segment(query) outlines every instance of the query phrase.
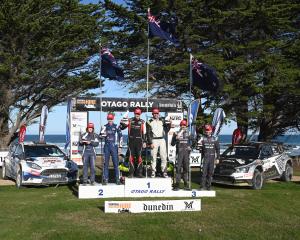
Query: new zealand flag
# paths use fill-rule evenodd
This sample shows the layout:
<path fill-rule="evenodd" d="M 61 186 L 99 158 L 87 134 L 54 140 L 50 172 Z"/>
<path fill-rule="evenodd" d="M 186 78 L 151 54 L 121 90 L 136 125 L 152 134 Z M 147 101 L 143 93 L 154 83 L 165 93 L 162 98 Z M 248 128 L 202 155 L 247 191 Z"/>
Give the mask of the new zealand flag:
<path fill-rule="evenodd" d="M 193 86 L 196 86 L 205 91 L 217 92 L 217 91 L 219 87 L 219 80 L 217 76 L 217 74 L 214 68 L 207 65 L 199 62 L 194 58 L 193 57 L 192 64 L 192 82 Z"/>
<path fill-rule="evenodd" d="M 148 9 L 148 15 L 149 33 L 149 38 L 156 36 L 168 41 L 169 41 L 177 46 L 179 45 L 179 41 L 173 36 L 175 32 L 175 24 L 169 23 L 161 23 L 155 19 L 155 17 L 150 13 L 150 9 Z"/>
<path fill-rule="evenodd" d="M 114 57 L 111 53 L 107 48 L 103 48 L 101 51 L 101 74 L 102 76 L 111 80 L 115 80 L 120 81 L 124 80 L 124 74 L 122 69 L 118 66 L 116 61 Z"/>

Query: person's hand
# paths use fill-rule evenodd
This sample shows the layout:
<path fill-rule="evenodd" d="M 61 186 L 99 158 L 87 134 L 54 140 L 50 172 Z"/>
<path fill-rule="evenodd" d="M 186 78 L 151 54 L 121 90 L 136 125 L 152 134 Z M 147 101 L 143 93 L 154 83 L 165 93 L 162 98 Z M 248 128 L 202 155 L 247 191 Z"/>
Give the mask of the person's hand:
<path fill-rule="evenodd" d="M 141 147 L 146 148 L 146 143 L 143 143 L 143 146 Z"/>
<path fill-rule="evenodd" d="M 219 164 L 219 159 L 216 159 L 215 162 L 215 164 Z"/>
<path fill-rule="evenodd" d="M 152 150 L 154 148 L 154 144 L 152 144 L 150 146 Z"/>

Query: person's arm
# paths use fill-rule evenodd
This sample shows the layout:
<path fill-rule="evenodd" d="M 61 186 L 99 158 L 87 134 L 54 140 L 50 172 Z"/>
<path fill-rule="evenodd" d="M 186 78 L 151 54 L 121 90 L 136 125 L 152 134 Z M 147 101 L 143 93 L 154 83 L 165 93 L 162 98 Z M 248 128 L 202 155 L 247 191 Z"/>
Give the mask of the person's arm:
<path fill-rule="evenodd" d="M 97 147 L 99 144 L 99 137 L 95 132 L 94 135 L 94 139 L 92 139 L 90 143 L 93 147 Z"/>
<path fill-rule="evenodd" d="M 86 133 L 85 133 L 81 135 L 80 134 L 79 145 L 82 146 L 86 144 L 88 143 L 86 142 L 88 142 L 85 138 Z"/>
<path fill-rule="evenodd" d="M 147 142 L 150 146 L 152 143 L 153 136 L 152 129 L 152 128 L 149 121 L 147 121 L 146 124 L 146 132 Z"/>
<path fill-rule="evenodd" d="M 177 141 L 177 134 L 178 133 L 174 132 L 171 140 L 171 146 L 175 146 Z"/>
<path fill-rule="evenodd" d="M 122 136 L 123 138 L 122 132 L 120 127 L 120 125 L 117 129 L 118 143 L 121 148 L 123 143 L 122 142 Z"/>
<path fill-rule="evenodd" d="M 218 140 L 215 141 L 215 147 L 218 161 L 220 158 L 220 145 Z"/>
<path fill-rule="evenodd" d="M 171 121 L 166 121 L 165 119 L 161 120 L 163 121 L 163 127 L 166 134 L 170 131 L 171 127 Z"/>
<path fill-rule="evenodd" d="M 146 130 L 146 126 L 145 121 L 142 121 L 141 130 L 141 135 L 143 143 L 143 148 L 146 148 L 147 144 Z"/>

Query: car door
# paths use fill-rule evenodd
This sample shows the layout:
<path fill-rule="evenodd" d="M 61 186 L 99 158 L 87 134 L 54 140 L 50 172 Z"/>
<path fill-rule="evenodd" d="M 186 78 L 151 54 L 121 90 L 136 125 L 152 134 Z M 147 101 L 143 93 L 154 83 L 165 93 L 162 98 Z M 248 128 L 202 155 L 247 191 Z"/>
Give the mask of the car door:
<path fill-rule="evenodd" d="M 265 179 L 269 179 L 277 177 L 279 174 L 278 170 L 275 165 L 276 163 L 276 157 L 273 152 L 272 147 L 269 145 L 263 145 L 261 149 L 261 158 L 263 162 L 264 177 Z"/>
<path fill-rule="evenodd" d="M 18 169 L 18 167 L 21 161 L 24 154 L 23 153 L 23 146 L 20 144 L 19 143 L 16 147 L 16 149 L 13 155 L 12 167 L 13 171 L 12 172 L 14 177 L 16 177 Z"/>

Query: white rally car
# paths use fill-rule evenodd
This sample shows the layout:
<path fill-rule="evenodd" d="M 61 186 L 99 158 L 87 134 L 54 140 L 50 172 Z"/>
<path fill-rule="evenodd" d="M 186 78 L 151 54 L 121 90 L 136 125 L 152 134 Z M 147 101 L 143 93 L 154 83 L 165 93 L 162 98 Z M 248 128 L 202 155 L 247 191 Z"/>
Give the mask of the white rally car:
<path fill-rule="evenodd" d="M 284 152 L 282 147 L 280 144 L 272 143 L 249 143 L 241 145 L 234 145 L 225 150 L 220 159 L 220 163 L 216 165 L 213 178 L 213 182 L 218 183 L 232 185 L 248 185 L 255 189 L 261 189 L 265 180 L 279 178 L 284 181 L 291 181 L 293 174 L 293 168 L 292 161 L 289 155 Z"/>
<path fill-rule="evenodd" d="M 77 180 L 78 169 L 77 164 L 67 158 L 67 156 L 55 145 L 40 143 L 15 143 L 10 146 L 8 155 L 3 163 L 2 170 L 2 177 L 14 179 L 16 181 L 16 185 L 19 189 L 23 185 L 39 185 L 62 184 L 75 183 Z"/>

